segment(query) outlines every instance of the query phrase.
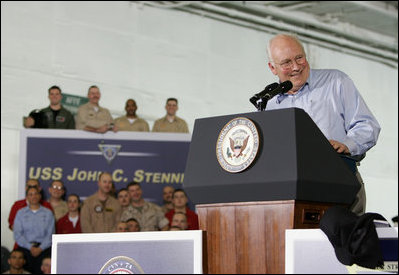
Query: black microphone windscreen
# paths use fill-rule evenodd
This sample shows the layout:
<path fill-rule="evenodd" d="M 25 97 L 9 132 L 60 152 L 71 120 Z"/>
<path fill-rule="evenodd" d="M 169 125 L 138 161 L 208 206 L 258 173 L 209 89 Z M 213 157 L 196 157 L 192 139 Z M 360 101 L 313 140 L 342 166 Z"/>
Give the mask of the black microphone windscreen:
<path fill-rule="evenodd" d="M 275 83 L 270 84 L 265 87 L 263 91 L 271 91 L 276 89 L 279 85 L 276 81 Z"/>
<path fill-rule="evenodd" d="M 279 87 L 279 84 L 276 82 L 268 85 L 260 92 L 251 97 L 249 100 L 254 106 L 258 108 L 258 104 L 257 101 L 262 98 L 268 93 L 269 93 Z"/>
<path fill-rule="evenodd" d="M 291 81 L 289 80 L 286 81 L 281 83 L 280 85 L 281 93 L 285 93 L 289 91 L 291 88 L 292 90 L 293 85 Z"/>

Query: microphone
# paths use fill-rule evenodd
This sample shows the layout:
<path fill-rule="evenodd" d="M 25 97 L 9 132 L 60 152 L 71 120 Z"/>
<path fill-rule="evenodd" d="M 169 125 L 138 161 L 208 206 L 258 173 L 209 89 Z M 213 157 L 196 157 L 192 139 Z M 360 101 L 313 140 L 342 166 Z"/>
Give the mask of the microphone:
<path fill-rule="evenodd" d="M 281 83 L 280 83 L 277 88 L 273 89 L 275 90 L 265 92 L 263 96 L 260 98 L 263 100 L 268 100 L 272 98 L 276 95 L 281 93 L 285 93 L 289 91 L 293 86 L 292 82 L 289 80 L 286 81 Z"/>
<path fill-rule="evenodd" d="M 270 84 L 265 87 L 264 90 L 256 94 L 252 97 L 250 98 L 250 102 L 256 107 L 258 108 L 258 104 L 257 101 L 262 98 L 268 93 L 269 93 L 278 88 L 279 84 L 276 82 L 271 84 Z"/>

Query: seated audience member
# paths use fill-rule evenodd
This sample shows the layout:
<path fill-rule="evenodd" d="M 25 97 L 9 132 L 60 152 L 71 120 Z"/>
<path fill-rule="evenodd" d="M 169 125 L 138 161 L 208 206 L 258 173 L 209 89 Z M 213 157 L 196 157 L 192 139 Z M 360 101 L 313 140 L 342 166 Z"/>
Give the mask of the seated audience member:
<path fill-rule="evenodd" d="M 54 180 L 50 185 L 48 189 L 50 196 L 51 197 L 47 200 L 51 205 L 54 211 L 55 220 L 57 221 L 68 212 L 68 209 L 67 204 L 63 199 L 65 192 L 64 186 L 63 182 L 59 180 Z"/>
<path fill-rule="evenodd" d="M 164 213 L 165 214 L 174 208 L 172 200 L 173 193 L 175 189 L 171 186 L 165 186 L 163 189 L 163 204 L 161 208 Z"/>
<path fill-rule="evenodd" d="M 24 199 L 20 200 L 19 200 L 15 202 L 11 208 L 8 220 L 10 229 L 13 230 L 13 226 L 15 218 L 16 215 L 19 210 L 27 206 L 27 198 Z M 27 191 L 28 187 L 37 187 L 40 192 L 41 190 L 40 182 L 36 179 L 28 179 L 26 183 L 25 188 L 25 192 Z M 53 209 L 50 203 L 42 199 L 41 198 L 40 202 L 43 206 L 53 211 Z"/>
<path fill-rule="evenodd" d="M 45 257 L 44 257 L 42 261 L 41 268 L 42 274 L 51 274 L 51 256 L 47 256 Z"/>
<path fill-rule="evenodd" d="M 117 199 L 110 195 L 112 188 L 112 178 L 111 174 L 107 172 L 104 172 L 100 174 L 98 181 L 98 190 L 84 201 L 81 211 L 81 227 L 83 233 L 99 233 L 114 232 L 117 224 L 120 220 L 121 212 L 121 207 Z"/>
<path fill-rule="evenodd" d="M 188 126 L 185 120 L 175 115 L 178 109 L 178 100 L 175 98 L 168 98 L 166 104 L 165 108 L 167 113 L 164 117 L 159 119 L 155 121 L 152 130 L 152 132 L 170 132 L 189 133 Z"/>
<path fill-rule="evenodd" d="M 197 214 L 193 211 L 188 208 L 187 205 L 188 199 L 184 190 L 182 189 L 176 189 L 173 194 L 173 198 L 172 199 L 174 207 L 174 209 L 170 210 L 165 216 L 167 217 L 170 222 L 170 224 L 172 223 L 172 219 L 175 212 L 181 212 L 185 214 L 187 216 L 188 230 L 197 230 L 199 229 L 198 218 Z"/>
<path fill-rule="evenodd" d="M 121 206 L 122 210 L 122 213 L 130 204 L 130 199 L 128 191 L 126 188 L 121 188 L 118 193 L 117 198 Z"/>
<path fill-rule="evenodd" d="M 14 223 L 14 238 L 20 250 L 24 253 L 26 261 L 25 269 L 32 273 L 41 273 L 41 262 L 44 257 L 51 253 L 52 236 L 55 232 L 55 221 L 53 213 L 48 209 L 44 207 L 40 204 L 41 195 L 37 187 L 28 187 L 26 194 L 28 201 L 28 205 L 17 212 Z"/>
<path fill-rule="evenodd" d="M 116 231 L 114 232 L 128 232 L 128 226 L 126 222 L 124 222 L 120 221 L 117 225 L 116 227 Z"/>
<path fill-rule="evenodd" d="M 88 96 L 89 102 L 79 107 L 77 112 L 76 119 L 76 129 L 89 131 L 97 133 L 104 133 L 110 130 L 116 131 L 116 128 L 114 129 L 113 119 L 108 109 L 99 106 L 99 102 L 101 95 L 99 88 L 94 85 L 89 88 L 88 92 Z"/>
<path fill-rule="evenodd" d="M 177 227 L 181 229 L 181 230 L 185 230 L 188 228 L 187 217 L 184 213 L 180 212 L 175 212 L 172 219 L 171 226 L 172 227 Z"/>
<path fill-rule="evenodd" d="M 131 218 L 126 221 L 128 228 L 128 232 L 137 232 L 141 231 L 139 222 L 135 219 L 133 218 Z"/>
<path fill-rule="evenodd" d="M 67 129 L 75 129 L 75 122 L 74 117 L 70 111 L 64 108 L 61 104 L 62 96 L 61 89 L 57 86 L 53 86 L 48 89 L 48 97 L 50 101 L 50 106 L 46 108 L 39 110 L 32 111 L 28 117 L 24 119 L 24 127 L 29 128 L 44 128 Z"/>
<path fill-rule="evenodd" d="M 119 117 L 115 119 L 115 125 L 119 132 L 120 131 L 138 131 L 149 132 L 149 125 L 144 119 L 140 118 L 136 115 L 137 107 L 135 100 L 131 99 L 127 99 L 125 107 L 126 115 L 124 116 Z"/>
<path fill-rule="evenodd" d="M 56 234 L 61 234 L 82 233 L 82 232 L 80 224 L 80 209 L 79 211 L 80 205 L 80 199 L 78 195 L 74 194 L 70 194 L 67 199 L 67 203 L 68 211 L 65 215 L 58 220 L 56 224 Z"/>
<path fill-rule="evenodd" d="M 19 250 L 13 250 L 10 254 L 8 259 L 9 269 L 3 273 L 1 274 L 32 274 L 23 268 L 26 262 L 25 257 L 23 252 Z"/>
<path fill-rule="evenodd" d="M 122 213 L 121 220 L 126 221 L 134 217 L 139 223 L 142 231 L 147 231 L 168 230 L 169 228 L 168 221 L 165 217 L 161 209 L 161 207 L 153 203 L 145 201 L 142 196 L 143 194 L 140 184 L 137 182 L 130 182 L 127 187 L 130 197 L 131 203 L 126 210 Z"/>

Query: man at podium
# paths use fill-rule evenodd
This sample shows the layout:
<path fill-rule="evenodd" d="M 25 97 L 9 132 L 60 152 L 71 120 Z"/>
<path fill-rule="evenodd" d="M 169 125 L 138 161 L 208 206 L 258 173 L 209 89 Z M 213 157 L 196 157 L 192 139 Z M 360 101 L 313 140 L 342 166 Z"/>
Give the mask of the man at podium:
<path fill-rule="evenodd" d="M 310 69 L 303 46 L 295 36 L 286 34 L 278 34 L 269 41 L 267 51 L 269 60 L 268 65 L 272 73 L 278 77 L 280 82 L 290 80 L 293 85 L 292 89 L 286 93 L 276 95 L 267 102 L 266 110 L 281 109 L 295 107 L 300 108 L 307 112 L 329 141 L 333 147 L 341 156 L 355 174 L 361 185 L 360 189 L 350 209 L 358 215 L 365 213 L 366 197 L 362 179 L 357 169 L 357 165 L 364 157 L 366 152 L 376 144 L 380 130 L 379 124 L 367 106 L 353 82 L 345 73 L 337 70 L 317 69 Z"/>

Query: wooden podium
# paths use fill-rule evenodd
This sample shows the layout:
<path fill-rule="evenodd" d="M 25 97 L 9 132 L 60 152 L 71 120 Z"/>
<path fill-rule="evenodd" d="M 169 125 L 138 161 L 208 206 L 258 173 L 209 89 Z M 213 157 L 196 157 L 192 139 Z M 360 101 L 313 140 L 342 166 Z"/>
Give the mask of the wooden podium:
<path fill-rule="evenodd" d="M 318 228 L 320 220 L 325 210 L 334 205 L 340 204 L 347 205 L 352 202 L 360 186 L 356 178 L 308 115 L 302 109 L 293 108 L 289 109 L 196 119 L 185 172 L 184 187 L 191 201 L 196 204 L 200 229 L 206 231 L 206 246 L 207 254 L 204 259 L 204 273 L 215 273 L 246 274 L 251 273 L 285 273 L 285 229 Z M 237 117 L 245 117 L 254 122 L 260 135 L 260 150 L 251 166 L 239 173 L 230 173 L 221 168 L 216 157 L 215 147 L 220 132 L 227 123 Z"/>

